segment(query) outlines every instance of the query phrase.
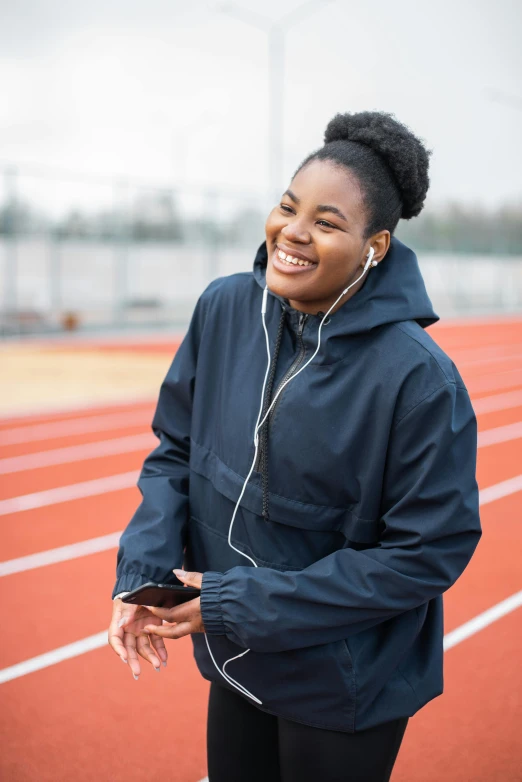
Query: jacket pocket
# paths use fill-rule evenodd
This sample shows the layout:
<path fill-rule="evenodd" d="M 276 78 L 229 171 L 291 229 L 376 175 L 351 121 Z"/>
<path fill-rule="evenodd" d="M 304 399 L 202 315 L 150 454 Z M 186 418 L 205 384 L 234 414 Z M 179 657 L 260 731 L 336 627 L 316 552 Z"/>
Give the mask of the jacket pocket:
<path fill-rule="evenodd" d="M 353 511 L 355 504 L 343 506 L 305 502 L 290 496 L 285 496 L 269 491 L 270 521 L 289 527 L 316 532 L 342 532 L 350 541 L 367 543 L 376 540 L 376 521 L 360 518 Z M 191 470 L 211 483 L 215 491 L 235 504 L 243 488 L 244 478 L 236 473 L 220 459 L 218 455 L 192 440 L 191 445 Z M 263 517 L 263 494 L 260 479 L 251 478 L 250 482 L 245 486 L 240 506 L 259 518 Z"/>
<path fill-rule="evenodd" d="M 349 687 L 350 695 L 350 701 L 352 705 L 350 728 L 351 733 L 355 731 L 355 720 L 357 705 L 357 682 L 353 659 L 349 646 L 348 640 L 344 639 L 340 642 L 345 656 L 347 676 L 346 677 L 346 681 Z"/>

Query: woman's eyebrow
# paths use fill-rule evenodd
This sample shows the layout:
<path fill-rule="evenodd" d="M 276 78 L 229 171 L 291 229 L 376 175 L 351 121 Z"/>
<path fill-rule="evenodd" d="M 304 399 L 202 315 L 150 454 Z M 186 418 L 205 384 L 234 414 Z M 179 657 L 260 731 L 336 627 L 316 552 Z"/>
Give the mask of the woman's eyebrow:
<path fill-rule="evenodd" d="M 283 193 L 283 196 L 287 196 L 297 204 L 301 203 L 300 202 L 300 199 L 289 189 Z"/>
<path fill-rule="evenodd" d="M 344 215 L 338 208 L 332 205 L 317 205 L 316 210 L 318 212 L 329 212 L 334 214 L 338 216 L 346 222 L 348 222 L 347 218 Z M 299 204 L 301 200 L 289 189 L 282 194 L 289 197 L 294 203 Z"/>
<path fill-rule="evenodd" d="M 319 205 L 315 208 L 317 212 L 329 212 L 334 214 L 338 216 L 346 222 L 348 222 L 347 218 L 344 215 L 338 208 L 332 205 Z"/>

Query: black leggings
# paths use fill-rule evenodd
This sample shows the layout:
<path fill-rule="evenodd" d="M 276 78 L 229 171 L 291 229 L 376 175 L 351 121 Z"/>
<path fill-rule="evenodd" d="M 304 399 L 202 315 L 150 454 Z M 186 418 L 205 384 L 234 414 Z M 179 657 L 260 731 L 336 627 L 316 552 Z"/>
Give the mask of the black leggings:
<path fill-rule="evenodd" d="M 222 686 L 212 683 L 210 688 L 207 733 L 207 749 L 209 782 L 313 782 L 388 782 L 409 718 L 405 717 L 386 722 L 371 728 L 353 733 L 342 732 L 308 726 L 265 713 L 243 697 Z"/>

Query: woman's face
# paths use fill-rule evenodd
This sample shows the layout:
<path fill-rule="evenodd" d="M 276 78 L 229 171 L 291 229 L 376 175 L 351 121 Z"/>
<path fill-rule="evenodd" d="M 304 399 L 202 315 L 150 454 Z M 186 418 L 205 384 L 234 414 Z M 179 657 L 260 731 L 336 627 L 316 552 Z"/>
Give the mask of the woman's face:
<path fill-rule="evenodd" d="M 348 170 L 326 161 L 314 160 L 297 173 L 277 206 L 270 212 L 265 226 L 268 255 L 266 282 L 271 291 L 289 300 L 292 307 L 307 313 L 326 312 L 346 287 L 361 274 L 371 246 L 375 249 L 374 260 L 380 260 L 387 252 L 390 235 L 388 231 L 382 231 L 365 241 L 363 237 L 367 219 L 357 179 Z M 366 275 L 339 301 L 337 309 L 361 287 L 365 279 Z"/>

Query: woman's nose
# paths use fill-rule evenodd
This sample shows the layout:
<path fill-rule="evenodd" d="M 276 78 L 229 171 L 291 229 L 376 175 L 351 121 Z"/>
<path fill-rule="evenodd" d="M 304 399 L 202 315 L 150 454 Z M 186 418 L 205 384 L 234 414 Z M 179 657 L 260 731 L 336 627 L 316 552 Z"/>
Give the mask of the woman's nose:
<path fill-rule="evenodd" d="M 305 244 L 310 242 L 310 233 L 300 221 L 296 220 L 293 220 L 283 227 L 281 232 L 285 238 L 291 241 Z"/>

